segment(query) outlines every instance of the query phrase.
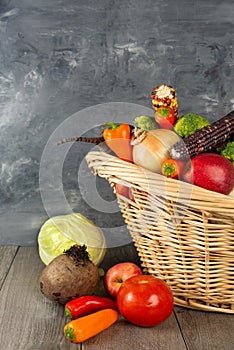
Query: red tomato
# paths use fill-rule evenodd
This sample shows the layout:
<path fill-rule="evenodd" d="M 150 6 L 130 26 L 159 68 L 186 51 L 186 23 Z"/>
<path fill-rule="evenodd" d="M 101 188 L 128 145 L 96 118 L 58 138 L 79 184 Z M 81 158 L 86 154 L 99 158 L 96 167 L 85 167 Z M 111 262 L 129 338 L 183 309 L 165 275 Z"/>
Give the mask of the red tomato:
<path fill-rule="evenodd" d="M 155 113 L 155 118 L 156 122 L 160 125 L 161 128 L 168 129 L 172 129 L 175 123 L 175 117 L 173 109 L 169 107 L 163 106 L 159 108 L 158 108 Z"/>
<path fill-rule="evenodd" d="M 124 281 L 117 295 L 117 305 L 120 313 L 130 322 L 136 325 L 144 327 L 152 327 L 166 320 L 171 314 L 173 310 L 174 304 L 172 292 L 166 283 L 160 279 L 150 275 L 138 275 L 130 278 Z"/>

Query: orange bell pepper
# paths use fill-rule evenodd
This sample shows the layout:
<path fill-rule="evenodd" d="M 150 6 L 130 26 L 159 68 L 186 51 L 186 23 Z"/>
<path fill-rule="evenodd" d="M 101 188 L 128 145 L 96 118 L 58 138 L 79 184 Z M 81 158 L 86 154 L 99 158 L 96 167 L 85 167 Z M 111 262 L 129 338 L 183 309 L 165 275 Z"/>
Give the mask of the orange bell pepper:
<path fill-rule="evenodd" d="M 163 162 L 161 167 L 162 173 L 164 176 L 172 178 L 177 179 L 179 178 L 183 171 L 185 166 L 185 162 L 184 161 L 176 160 L 170 158 Z"/>
<path fill-rule="evenodd" d="M 66 339 L 72 342 L 78 343 L 83 342 L 92 337 L 96 335 L 109 327 L 117 321 L 118 317 L 118 311 L 111 309 L 103 309 L 105 310 L 98 311 L 94 313 L 76 319 L 71 321 L 64 326 L 64 332 Z"/>
<path fill-rule="evenodd" d="M 104 124 L 104 126 L 110 126 L 110 128 L 106 128 L 103 132 L 103 137 L 107 145 L 117 156 L 123 160 L 127 161 L 132 162 L 133 158 L 132 157 L 132 147 L 130 142 L 131 140 L 131 130 L 129 125 L 124 123 L 125 124 L 118 125 L 112 122 L 109 122 Z"/>

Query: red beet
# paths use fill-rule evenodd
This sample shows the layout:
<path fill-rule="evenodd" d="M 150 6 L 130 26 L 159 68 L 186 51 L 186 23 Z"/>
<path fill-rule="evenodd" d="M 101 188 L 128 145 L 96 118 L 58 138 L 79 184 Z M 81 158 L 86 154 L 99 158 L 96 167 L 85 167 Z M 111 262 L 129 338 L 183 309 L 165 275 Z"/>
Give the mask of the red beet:
<path fill-rule="evenodd" d="M 218 154 L 212 153 L 204 153 L 193 157 L 188 163 L 186 167 L 182 178 L 186 181 L 209 190 L 221 193 L 226 195 L 230 193 L 234 186 L 234 167 L 231 162 L 222 156 Z"/>

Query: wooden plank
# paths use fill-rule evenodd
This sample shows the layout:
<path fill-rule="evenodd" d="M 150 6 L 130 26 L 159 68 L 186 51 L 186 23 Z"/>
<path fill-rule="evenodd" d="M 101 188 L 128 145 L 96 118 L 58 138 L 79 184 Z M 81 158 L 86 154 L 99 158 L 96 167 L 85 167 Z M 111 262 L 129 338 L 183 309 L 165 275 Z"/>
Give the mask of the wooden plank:
<path fill-rule="evenodd" d="M 118 350 L 122 349 L 127 350 L 187 350 L 174 315 L 173 314 L 170 318 L 160 325 L 150 328 L 139 327 L 129 323 L 120 317 L 118 321 L 108 329 L 93 338 L 90 339 L 83 343 L 82 350 L 94 350 L 98 349 L 107 350 Z"/>
<path fill-rule="evenodd" d="M 185 341 L 188 346 L 189 350 L 228 350 L 233 349 L 234 339 L 234 315 L 201 311 L 192 310 L 184 308 L 176 308 L 176 315 L 180 325 L 182 332 Z"/>
<path fill-rule="evenodd" d="M 38 350 L 36 349 L 53 350 L 57 349 L 66 350 L 71 350 L 80 349 L 80 345 L 72 344 L 66 340 L 63 334 L 63 327 L 66 321 L 64 314 L 63 306 L 50 301 L 42 295 L 39 289 L 38 279 L 44 266 L 39 257 L 36 247 L 25 247 L 19 249 L 12 266 L 6 278 L 2 289 L 0 293 L 0 330 L 1 348 L 5 350 Z"/>
<path fill-rule="evenodd" d="M 9 269 L 12 263 L 18 248 L 17 246 L 0 246 L 0 289 L 1 289 Z"/>
<path fill-rule="evenodd" d="M 0 247 L 2 287 L 0 293 L 0 331 L 1 347 L 5 350 L 53 350 L 57 349 L 66 350 L 93 350 L 99 348 L 106 350 L 118 350 L 122 348 L 126 350 L 179 350 L 230 350 L 234 341 L 234 315 L 230 315 L 192 310 L 175 306 L 175 313 L 166 321 L 160 325 L 152 328 L 143 328 L 132 325 L 121 317 L 114 325 L 102 333 L 82 344 L 73 344 L 67 341 L 63 334 L 63 327 L 68 320 L 65 316 L 63 306 L 50 301 L 40 293 L 38 280 L 44 266 L 39 257 L 37 247 Z M 117 262 L 129 260 L 138 262 L 134 248 L 129 246 L 108 250 L 102 265 L 105 270 Z M 103 295 L 104 291 L 103 284 L 100 282 L 99 294 Z"/>

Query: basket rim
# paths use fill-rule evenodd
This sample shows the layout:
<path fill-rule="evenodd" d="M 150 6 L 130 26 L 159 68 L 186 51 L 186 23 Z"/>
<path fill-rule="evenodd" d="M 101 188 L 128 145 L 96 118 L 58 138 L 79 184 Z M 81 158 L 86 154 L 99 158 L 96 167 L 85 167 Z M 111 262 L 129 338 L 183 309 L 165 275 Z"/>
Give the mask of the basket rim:
<path fill-rule="evenodd" d="M 146 192 L 149 188 L 166 198 L 173 201 L 178 195 L 180 190 L 180 199 L 184 199 L 186 201 L 190 200 L 192 205 L 201 209 L 214 212 L 216 211 L 221 212 L 225 215 L 233 217 L 234 213 L 234 196 L 230 195 L 226 195 L 208 190 L 198 186 L 182 181 L 176 179 L 168 178 L 162 175 L 143 168 L 133 163 L 128 162 L 110 154 L 102 151 L 90 151 L 85 157 L 89 168 L 94 174 L 107 179 L 109 181 L 114 182 L 125 181 L 134 184 L 135 187 L 141 186 Z M 162 192 L 162 184 L 164 184 L 164 189 Z M 166 193 L 165 190 L 165 185 L 166 187 Z"/>

